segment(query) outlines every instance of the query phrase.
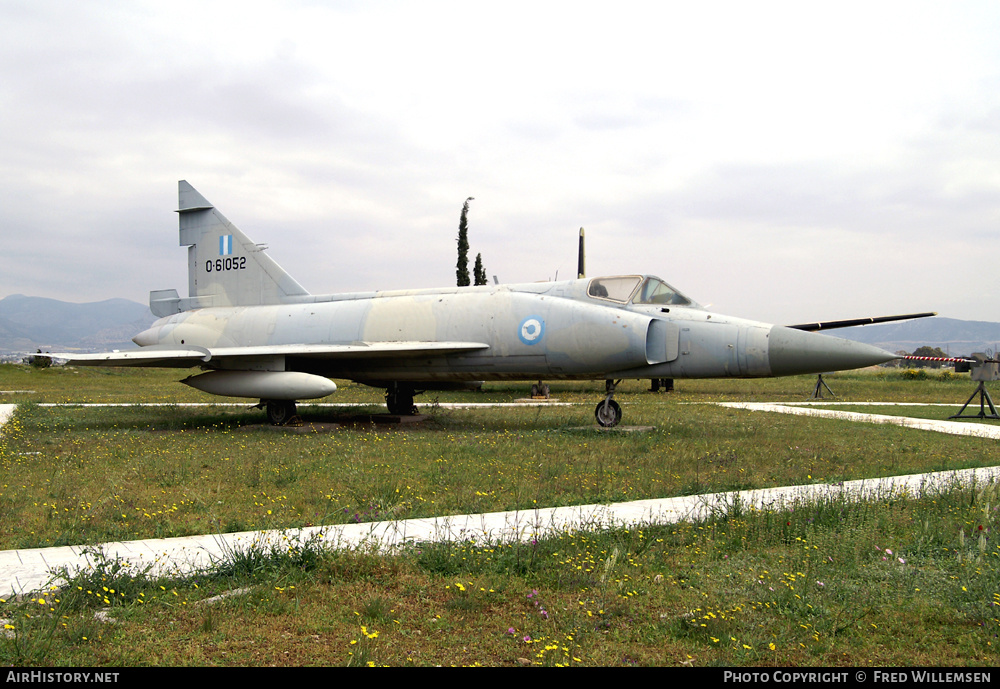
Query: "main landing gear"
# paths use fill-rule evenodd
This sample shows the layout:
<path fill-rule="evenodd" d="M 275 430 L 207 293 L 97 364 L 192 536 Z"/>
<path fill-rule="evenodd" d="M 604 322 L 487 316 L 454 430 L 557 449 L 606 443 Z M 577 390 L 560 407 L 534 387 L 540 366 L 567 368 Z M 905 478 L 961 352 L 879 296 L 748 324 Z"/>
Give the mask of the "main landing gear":
<path fill-rule="evenodd" d="M 266 409 L 268 420 L 272 425 L 281 426 L 289 424 L 296 415 L 296 402 L 293 400 L 261 400 L 257 407 Z"/>
<path fill-rule="evenodd" d="M 541 398 L 550 399 L 550 386 L 540 381 L 539 382 L 531 385 L 531 397 L 535 399 Z"/>
<path fill-rule="evenodd" d="M 595 410 L 595 417 L 597 422 L 600 426 L 608 428 L 616 426 L 620 423 L 622 416 L 622 410 L 620 406 L 613 398 L 614 393 L 617 385 L 620 381 L 606 380 L 606 395 L 604 400 L 598 404 Z"/>
<path fill-rule="evenodd" d="M 674 380 L 670 377 L 665 379 L 651 379 L 651 383 L 650 392 L 658 392 L 662 389 L 666 392 L 670 392 L 674 391 Z"/>
<path fill-rule="evenodd" d="M 387 408 L 390 414 L 404 416 L 410 416 L 416 414 L 417 410 L 414 403 L 414 398 L 416 391 L 410 386 L 394 382 L 387 388 L 385 396 Z"/>

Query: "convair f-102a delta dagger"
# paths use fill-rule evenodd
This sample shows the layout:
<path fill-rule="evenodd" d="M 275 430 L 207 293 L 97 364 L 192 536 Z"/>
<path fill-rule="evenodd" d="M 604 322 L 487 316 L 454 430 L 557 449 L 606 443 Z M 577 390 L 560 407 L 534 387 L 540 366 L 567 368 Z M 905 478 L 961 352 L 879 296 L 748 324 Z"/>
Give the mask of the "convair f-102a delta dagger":
<path fill-rule="evenodd" d="M 385 389 L 388 410 L 397 415 L 414 413 L 414 395 L 423 390 L 467 386 L 475 381 L 585 379 L 606 381 L 606 393 L 594 413 L 600 426 L 614 426 L 621 420 L 621 408 L 613 398 L 616 382 L 625 379 L 768 377 L 860 368 L 894 359 L 896 355 L 873 346 L 809 332 L 839 323 L 786 327 L 712 313 L 655 276 L 623 275 L 557 282 L 321 295 L 311 295 L 188 183 L 179 184 L 180 245 L 188 247 L 189 297 L 181 298 L 175 289 L 150 292 L 150 307 L 159 320 L 133 338 L 139 349 L 96 354 L 54 354 L 77 365 L 201 368 L 204 372 L 181 381 L 206 393 L 258 399 L 273 424 L 285 424 L 295 413 L 295 401 L 325 397 L 337 389 L 331 378 L 346 379 Z"/>

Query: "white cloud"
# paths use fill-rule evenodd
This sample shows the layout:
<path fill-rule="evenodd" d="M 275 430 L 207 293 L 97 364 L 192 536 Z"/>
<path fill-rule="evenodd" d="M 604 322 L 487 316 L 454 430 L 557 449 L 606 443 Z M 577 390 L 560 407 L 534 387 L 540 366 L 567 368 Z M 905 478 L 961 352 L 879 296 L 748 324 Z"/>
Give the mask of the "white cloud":
<path fill-rule="evenodd" d="M 79 300 L 124 296 L 144 302 L 147 289 L 184 285 L 184 255 L 176 241 L 176 180 L 189 180 L 311 290 L 322 291 L 449 284 L 453 278 L 454 235 L 464 197 L 473 195 L 472 254 L 482 250 L 488 271 L 510 282 L 573 274 L 577 228 L 587 226 L 591 272 L 655 271 L 693 296 L 744 315 L 784 322 L 929 308 L 960 318 L 1000 321 L 1000 293 L 994 279 L 970 285 L 971 275 L 989 275 L 1000 208 L 998 8 L 989 3 L 621 3 L 356 3 L 194 3 L 104 5 L 6 2 L 0 10 L 0 221 L 6 246 L 0 258 L 0 295 L 17 292 Z"/>

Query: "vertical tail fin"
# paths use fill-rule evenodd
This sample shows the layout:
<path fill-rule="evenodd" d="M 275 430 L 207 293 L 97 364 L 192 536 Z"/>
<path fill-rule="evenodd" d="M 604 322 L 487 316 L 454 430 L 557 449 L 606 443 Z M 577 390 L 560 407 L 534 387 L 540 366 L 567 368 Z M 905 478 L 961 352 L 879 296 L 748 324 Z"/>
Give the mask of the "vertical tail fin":
<path fill-rule="evenodd" d="M 310 294 L 266 254 L 263 247 L 256 245 L 187 182 L 182 180 L 179 184 L 179 205 L 180 245 L 188 246 L 189 274 L 189 299 L 180 301 L 180 308 L 187 309 L 214 306 L 246 306 L 284 303 L 292 297 L 305 296 Z"/>

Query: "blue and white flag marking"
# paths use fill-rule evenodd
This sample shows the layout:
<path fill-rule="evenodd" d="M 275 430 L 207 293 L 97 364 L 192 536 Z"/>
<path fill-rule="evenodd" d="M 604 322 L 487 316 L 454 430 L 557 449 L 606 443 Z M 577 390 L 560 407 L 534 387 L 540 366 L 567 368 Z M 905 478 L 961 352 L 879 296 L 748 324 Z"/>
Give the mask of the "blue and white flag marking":
<path fill-rule="evenodd" d="M 233 235 L 222 235 L 219 239 L 219 252 L 220 256 L 232 255 L 232 243 Z"/>

